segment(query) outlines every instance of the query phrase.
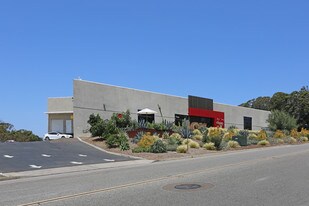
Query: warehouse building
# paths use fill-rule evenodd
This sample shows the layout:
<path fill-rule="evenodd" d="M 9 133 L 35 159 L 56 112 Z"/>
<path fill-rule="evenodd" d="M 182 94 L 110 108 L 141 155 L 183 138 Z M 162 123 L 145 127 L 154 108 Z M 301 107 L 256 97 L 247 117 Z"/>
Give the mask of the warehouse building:
<path fill-rule="evenodd" d="M 140 121 L 142 119 L 155 122 L 161 122 L 162 119 L 179 124 L 185 119 L 189 119 L 191 123 L 197 123 L 204 124 L 208 126 L 218 126 L 227 128 L 233 125 L 241 129 L 258 130 L 267 126 L 266 120 L 270 112 L 266 111 L 236 106 L 227 105 L 213 102 L 213 100 L 208 98 L 193 96 L 181 97 L 115 86 L 92 82 L 81 80 L 73 80 L 73 97 L 53 98 L 48 98 L 48 111 L 46 112 L 48 116 L 48 132 L 56 131 L 67 133 L 74 133 L 74 136 L 89 136 L 89 126 L 87 122 L 91 114 L 99 114 L 104 119 L 109 119 L 113 113 L 120 113 L 130 109 L 132 119 Z M 156 112 L 155 114 L 138 114 L 138 112 L 146 108 L 148 108 Z"/>

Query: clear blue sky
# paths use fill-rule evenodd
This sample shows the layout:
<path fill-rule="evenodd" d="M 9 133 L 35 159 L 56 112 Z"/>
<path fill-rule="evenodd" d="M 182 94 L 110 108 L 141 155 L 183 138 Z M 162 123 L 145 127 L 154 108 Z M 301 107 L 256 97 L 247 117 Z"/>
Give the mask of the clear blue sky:
<path fill-rule="evenodd" d="M 259 96 L 270 96 L 277 91 L 290 92 L 309 84 L 309 0 L 288 0 L 214 0 L 188 1 L 176 0 L 136 1 L 121 0 L 117 1 L 91 0 L 14 1 L 2 0 L 0 4 L 0 83 L 1 90 L 0 109 L 0 120 L 14 124 L 16 129 L 22 128 L 32 130 L 39 135 L 43 135 L 47 129 L 47 97 L 72 96 L 72 80 L 78 77 L 86 80 L 187 97 L 188 94 L 211 98 L 216 102 L 236 105 Z"/>

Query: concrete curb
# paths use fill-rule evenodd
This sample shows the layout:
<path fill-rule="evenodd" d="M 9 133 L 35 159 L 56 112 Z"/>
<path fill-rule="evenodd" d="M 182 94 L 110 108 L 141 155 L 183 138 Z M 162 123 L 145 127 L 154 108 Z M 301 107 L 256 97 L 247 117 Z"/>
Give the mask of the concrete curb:
<path fill-rule="evenodd" d="M 96 149 L 104 152 L 107 153 L 119 156 L 131 158 L 141 160 L 147 160 L 147 159 L 139 157 L 128 155 L 117 153 L 111 152 L 103 149 L 95 145 L 89 143 L 83 140 L 79 137 L 76 138 L 81 142 L 86 144 Z"/>
<path fill-rule="evenodd" d="M 148 164 L 149 164 L 155 161 L 152 160 L 135 160 L 131 161 L 127 161 L 108 163 L 95 164 L 87 165 L 73 166 L 67 167 L 55 168 L 47 169 L 33 170 L 20 172 L 2 173 L 0 174 L 3 176 L 8 178 L 19 177 L 35 177 L 51 175 L 63 174 L 77 172 L 86 171 L 90 171 L 103 169 L 107 169 L 119 167 L 134 166 Z"/>

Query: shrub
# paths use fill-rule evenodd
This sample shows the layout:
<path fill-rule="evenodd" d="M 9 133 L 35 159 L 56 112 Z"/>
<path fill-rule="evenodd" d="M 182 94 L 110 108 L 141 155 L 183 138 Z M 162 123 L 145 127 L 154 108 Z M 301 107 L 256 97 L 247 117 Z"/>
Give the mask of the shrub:
<path fill-rule="evenodd" d="M 118 113 L 114 113 L 111 118 L 111 120 L 115 122 L 116 126 L 119 128 L 127 128 L 131 126 L 132 124 L 131 118 L 130 116 L 130 112 L 128 109 L 126 112 Z"/>
<path fill-rule="evenodd" d="M 208 132 L 205 134 L 203 134 L 202 142 L 205 143 L 210 142 L 208 134 Z"/>
<path fill-rule="evenodd" d="M 137 147 L 131 150 L 133 151 L 131 152 L 136 153 L 149 152 L 150 150 L 150 148 L 139 147 Z"/>
<path fill-rule="evenodd" d="M 303 136 L 301 138 L 300 136 L 300 141 L 303 142 L 308 142 L 308 138 Z"/>
<path fill-rule="evenodd" d="M 182 138 L 180 134 L 178 133 L 172 133 L 170 136 L 170 137 L 175 138 L 181 140 L 182 140 Z"/>
<path fill-rule="evenodd" d="M 163 140 L 164 139 L 168 139 L 170 137 L 168 132 L 164 132 L 162 135 Z"/>
<path fill-rule="evenodd" d="M 193 141 L 194 140 L 188 139 L 184 139 L 182 142 L 183 145 L 186 145 Z"/>
<path fill-rule="evenodd" d="M 300 132 L 300 136 L 307 137 L 309 134 L 309 130 L 302 128 Z"/>
<path fill-rule="evenodd" d="M 224 130 L 221 128 L 215 127 L 217 128 L 212 127 L 214 128 L 209 128 L 208 133 L 209 140 L 214 143 L 216 148 L 218 149 L 220 148 L 220 144 L 221 144 L 224 133 Z"/>
<path fill-rule="evenodd" d="M 238 142 L 236 141 L 229 141 L 228 144 L 228 148 L 239 148 L 240 146 Z"/>
<path fill-rule="evenodd" d="M 166 153 L 167 151 L 166 145 L 161 141 L 163 140 L 156 140 L 152 146 L 151 144 L 150 151 L 150 152 L 155 153 Z"/>
<path fill-rule="evenodd" d="M 166 144 L 167 151 L 176 151 L 176 150 L 179 145 L 175 144 L 174 145 L 170 144 L 168 144 L 167 146 Z"/>
<path fill-rule="evenodd" d="M 170 145 L 181 145 L 182 143 L 182 141 L 181 140 L 174 137 L 170 137 L 167 139 L 167 143 Z"/>
<path fill-rule="evenodd" d="M 262 140 L 258 142 L 258 145 L 263 146 L 267 146 L 271 144 L 266 140 Z"/>
<path fill-rule="evenodd" d="M 207 150 L 216 150 L 215 144 L 211 142 L 210 143 L 206 143 L 203 145 L 203 149 L 204 148 Z"/>
<path fill-rule="evenodd" d="M 188 144 L 190 148 L 198 148 L 201 146 L 197 143 L 199 142 L 192 141 L 190 142 L 188 143 L 190 144 Z"/>
<path fill-rule="evenodd" d="M 230 132 L 226 132 L 223 137 L 223 140 L 227 142 L 231 140 L 232 140 L 232 138 L 234 135 L 234 133 Z"/>
<path fill-rule="evenodd" d="M 298 142 L 297 141 L 294 137 L 288 137 L 286 140 L 286 142 L 290 144 L 294 144 Z"/>
<path fill-rule="evenodd" d="M 193 136 L 193 140 L 194 139 L 201 141 L 203 139 L 203 135 L 199 135 L 197 134 Z"/>
<path fill-rule="evenodd" d="M 277 139 L 277 143 L 280 144 L 284 144 L 284 140 L 282 139 Z"/>
<path fill-rule="evenodd" d="M 179 153 L 186 153 L 187 151 L 187 145 L 181 145 L 177 147 L 176 152 Z"/>
<path fill-rule="evenodd" d="M 146 133 L 148 134 L 145 134 L 137 144 L 139 147 L 143 147 L 145 148 L 149 147 L 154 144 L 155 140 L 155 138 L 154 137 L 149 134 L 151 133 Z"/>
<path fill-rule="evenodd" d="M 202 134 L 199 129 L 194 129 L 192 133 L 194 134 L 192 135 L 201 135 Z"/>
<path fill-rule="evenodd" d="M 284 132 L 280 130 L 277 130 L 274 135 L 274 138 L 284 138 L 285 136 Z"/>
<path fill-rule="evenodd" d="M 130 149 L 128 141 L 128 139 L 125 133 L 122 132 L 118 134 L 111 134 L 107 137 L 106 142 L 107 146 L 110 148 L 115 148 L 120 147 L 121 150 L 126 150 Z"/>
<path fill-rule="evenodd" d="M 92 114 L 89 116 L 89 120 L 87 122 L 90 126 L 89 132 L 91 133 L 92 137 L 102 136 L 104 129 L 104 122 L 101 118 L 99 114 L 96 115 Z"/>
<path fill-rule="evenodd" d="M 287 113 L 282 111 L 277 110 L 273 110 L 275 111 L 272 111 L 267 120 L 269 128 L 273 131 L 280 130 L 289 130 L 289 131 L 295 128 L 297 128 L 297 120 L 293 117 Z"/>
<path fill-rule="evenodd" d="M 139 131 L 141 132 L 138 132 L 134 138 L 132 140 L 133 143 L 137 144 L 141 139 L 144 135 L 145 133 L 143 131 Z"/>
<path fill-rule="evenodd" d="M 296 129 L 292 129 L 290 133 L 290 136 L 296 138 L 300 137 L 299 136 L 299 135 Z"/>
<path fill-rule="evenodd" d="M 261 141 L 262 140 L 266 140 L 267 139 L 267 135 L 265 130 L 260 130 L 257 135 L 257 140 Z"/>

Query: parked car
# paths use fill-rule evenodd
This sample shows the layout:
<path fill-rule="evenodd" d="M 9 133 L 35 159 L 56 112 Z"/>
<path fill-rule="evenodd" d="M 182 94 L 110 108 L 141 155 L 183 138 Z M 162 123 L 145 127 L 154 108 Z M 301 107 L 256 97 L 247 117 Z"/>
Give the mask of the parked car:
<path fill-rule="evenodd" d="M 44 140 L 60 139 L 61 138 L 73 138 L 73 135 L 72 134 L 68 134 L 57 132 L 50 132 L 44 135 Z"/>

